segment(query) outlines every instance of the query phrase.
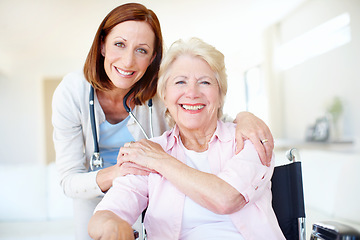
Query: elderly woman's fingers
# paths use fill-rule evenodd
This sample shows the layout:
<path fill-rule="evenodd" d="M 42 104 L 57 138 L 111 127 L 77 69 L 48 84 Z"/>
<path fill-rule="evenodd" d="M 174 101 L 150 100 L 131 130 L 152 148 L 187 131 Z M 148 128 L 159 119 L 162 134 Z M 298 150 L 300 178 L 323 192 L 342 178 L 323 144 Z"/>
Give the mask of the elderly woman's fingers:
<path fill-rule="evenodd" d="M 126 144 L 121 148 L 120 148 L 117 160 L 117 164 L 122 164 L 126 162 L 130 162 L 142 166 L 155 172 L 158 171 L 153 167 L 159 166 L 155 164 L 161 160 L 166 158 L 168 155 L 158 143 L 153 142 L 149 140 L 142 139 L 134 143 Z"/>
<path fill-rule="evenodd" d="M 152 170 L 142 166 L 136 164 L 131 162 L 123 162 L 120 167 L 125 174 L 123 175 L 131 174 L 136 175 L 140 175 L 145 176 L 150 174 L 156 172 Z"/>
<path fill-rule="evenodd" d="M 124 144 L 124 147 L 131 147 L 132 144 L 136 142 L 132 141 L 130 142 L 128 142 Z"/>

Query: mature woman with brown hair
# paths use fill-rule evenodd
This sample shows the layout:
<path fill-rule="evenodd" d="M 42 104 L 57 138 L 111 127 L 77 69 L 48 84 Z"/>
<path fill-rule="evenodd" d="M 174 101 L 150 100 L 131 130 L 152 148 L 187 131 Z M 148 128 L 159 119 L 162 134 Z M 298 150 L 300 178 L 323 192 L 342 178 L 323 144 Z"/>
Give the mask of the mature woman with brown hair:
<path fill-rule="evenodd" d="M 154 12 L 139 4 L 131 3 L 119 6 L 110 12 L 104 19 L 99 27 L 85 63 L 83 72 L 74 72 L 66 75 L 56 90 L 53 97 L 53 111 L 54 141 L 56 153 L 56 162 L 62 188 L 65 194 L 74 199 L 74 214 L 76 226 L 76 239 L 89 239 L 87 232 L 87 225 L 95 207 L 112 185 L 114 178 L 128 174 L 147 175 L 151 170 L 134 164 L 128 163 L 120 165 L 115 163 L 119 149 L 124 143 L 145 138 L 145 134 L 151 132 L 153 136 L 159 136 L 169 128 L 164 117 L 165 108 L 156 95 L 157 76 L 163 53 L 163 40 L 159 22 Z M 251 114 L 246 112 L 238 114 L 236 121 L 241 123 L 237 130 L 239 151 L 243 145 L 243 138 L 251 138 L 256 146 L 264 164 L 268 164 L 273 146 L 271 133 L 267 127 L 262 121 Z M 152 97 L 153 107 L 149 108 L 146 103 Z M 260 139 L 269 139 L 268 143 L 264 145 L 260 144 Z M 129 116 L 128 109 L 137 118 L 136 120 Z M 153 127 L 149 127 L 149 121 L 153 122 Z M 152 117 L 148 119 L 151 111 Z M 138 123 L 142 126 L 140 129 Z"/>

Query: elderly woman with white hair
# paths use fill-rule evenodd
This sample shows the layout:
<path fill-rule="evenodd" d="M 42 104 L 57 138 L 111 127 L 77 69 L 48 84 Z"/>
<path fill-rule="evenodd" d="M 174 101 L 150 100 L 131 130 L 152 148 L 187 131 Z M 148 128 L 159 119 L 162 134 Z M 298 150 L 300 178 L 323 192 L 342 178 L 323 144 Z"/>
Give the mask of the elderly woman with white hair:
<path fill-rule="evenodd" d="M 167 115 L 173 128 L 159 137 L 127 144 L 119 150 L 118 163 L 131 162 L 149 168 L 154 172 L 147 176 L 126 175 L 115 179 L 111 188 L 97 207 L 88 227 L 90 235 L 96 239 L 133 239 L 131 226 L 146 207 L 147 211 L 144 222 L 148 239 L 179 239 L 183 240 L 202 239 L 285 239 L 278 225 L 271 203 L 271 178 L 275 162 L 273 158 L 269 167 L 263 165 L 252 143 L 247 140 L 242 151 L 236 155 L 235 128 L 234 123 L 225 123 L 220 120 L 227 88 L 227 81 L 223 54 L 210 45 L 196 38 L 193 38 L 186 42 L 180 40 L 174 43 L 167 53 L 161 65 L 157 90 L 167 109 Z"/>

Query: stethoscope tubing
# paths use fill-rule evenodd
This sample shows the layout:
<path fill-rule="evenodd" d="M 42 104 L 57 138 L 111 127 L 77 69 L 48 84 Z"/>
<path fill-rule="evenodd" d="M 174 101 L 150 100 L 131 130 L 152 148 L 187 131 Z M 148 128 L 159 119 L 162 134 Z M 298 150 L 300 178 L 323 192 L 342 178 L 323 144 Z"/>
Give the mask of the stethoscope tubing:
<path fill-rule="evenodd" d="M 93 135 L 94 147 L 94 151 L 95 153 L 99 153 L 99 147 L 97 137 L 97 132 L 95 120 L 94 101 L 94 89 L 91 85 L 90 92 L 89 102 L 90 106 L 90 118 L 92 131 Z"/>
<path fill-rule="evenodd" d="M 152 139 L 154 136 L 153 128 L 152 115 L 152 100 L 151 98 L 148 102 L 149 112 L 150 117 L 149 121 L 150 127 L 150 132 Z"/>
<path fill-rule="evenodd" d="M 146 139 L 149 139 L 149 137 L 147 133 L 145 131 L 143 127 L 133 113 L 131 109 L 127 104 L 127 101 L 130 95 L 132 94 L 133 90 L 132 88 L 124 97 L 123 101 L 123 105 L 125 109 L 129 114 L 130 116 L 136 123 L 137 124 L 144 135 Z M 149 111 L 150 119 L 150 123 L 151 137 L 153 137 L 152 117 L 152 100 L 151 98 L 148 102 Z"/>

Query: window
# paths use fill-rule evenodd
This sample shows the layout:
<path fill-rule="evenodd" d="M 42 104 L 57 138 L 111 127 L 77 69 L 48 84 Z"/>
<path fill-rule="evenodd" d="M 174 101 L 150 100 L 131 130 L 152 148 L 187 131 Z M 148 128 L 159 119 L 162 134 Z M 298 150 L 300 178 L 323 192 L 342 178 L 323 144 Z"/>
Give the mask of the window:
<path fill-rule="evenodd" d="M 268 106 L 267 95 L 265 90 L 265 86 L 263 74 L 261 66 L 258 65 L 249 69 L 244 73 L 245 93 L 246 110 L 253 113 L 267 123 L 268 117 Z"/>
<path fill-rule="evenodd" d="M 350 42 L 351 41 L 350 20 L 350 16 L 347 12 L 328 21 L 298 37 L 284 44 L 275 50 L 275 65 L 280 70 L 287 70 L 314 57 L 325 53 Z"/>

